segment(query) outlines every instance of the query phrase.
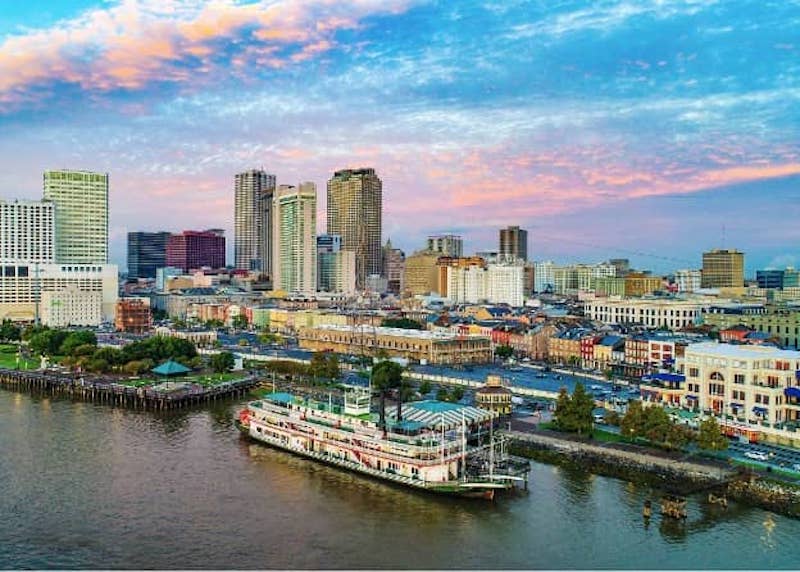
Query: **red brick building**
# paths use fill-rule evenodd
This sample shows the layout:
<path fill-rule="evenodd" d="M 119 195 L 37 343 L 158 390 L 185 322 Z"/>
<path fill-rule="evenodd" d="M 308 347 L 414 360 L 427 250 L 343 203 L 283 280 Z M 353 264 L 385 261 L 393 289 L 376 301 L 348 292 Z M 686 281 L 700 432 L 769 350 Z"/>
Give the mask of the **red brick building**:
<path fill-rule="evenodd" d="M 152 327 L 152 317 L 149 300 L 145 298 L 122 298 L 117 301 L 115 315 L 115 329 L 120 332 L 139 334 L 147 333 Z"/>
<path fill-rule="evenodd" d="M 166 260 L 167 266 L 180 268 L 185 272 L 203 267 L 220 268 L 225 267 L 225 239 L 223 230 L 212 229 L 204 231 L 198 231 L 186 230 L 179 234 L 173 234 L 168 238 Z"/>

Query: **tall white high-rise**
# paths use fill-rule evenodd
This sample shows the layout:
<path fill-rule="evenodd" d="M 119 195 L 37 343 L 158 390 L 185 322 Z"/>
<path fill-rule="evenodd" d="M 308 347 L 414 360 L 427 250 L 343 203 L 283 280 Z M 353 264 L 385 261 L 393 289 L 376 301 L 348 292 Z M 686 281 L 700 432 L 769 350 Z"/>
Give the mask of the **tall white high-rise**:
<path fill-rule="evenodd" d="M 317 252 L 316 229 L 316 185 L 311 182 L 304 182 L 297 187 L 290 185 L 280 185 L 274 195 L 273 201 L 272 268 L 273 288 L 287 292 L 312 293 L 316 290 Z"/>
<path fill-rule="evenodd" d="M 254 169 L 235 175 L 235 216 L 234 259 L 236 268 L 272 274 L 271 254 L 272 226 L 273 222 L 272 211 L 272 203 L 277 177 L 262 170 Z"/>
<path fill-rule="evenodd" d="M 0 200 L 0 264 L 7 264 L 26 263 L 30 264 L 41 263 L 51 263 L 55 260 L 54 247 L 54 203 L 44 201 L 8 201 Z"/>
<path fill-rule="evenodd" d="M 106 264 L 108 260 L 108 247 L 109 179 L 108 174 L 69 170 L 50 170 L 44 172 L 43 197 L 55 204 L 55 258 L 58 263 L 88 264 Z"/>

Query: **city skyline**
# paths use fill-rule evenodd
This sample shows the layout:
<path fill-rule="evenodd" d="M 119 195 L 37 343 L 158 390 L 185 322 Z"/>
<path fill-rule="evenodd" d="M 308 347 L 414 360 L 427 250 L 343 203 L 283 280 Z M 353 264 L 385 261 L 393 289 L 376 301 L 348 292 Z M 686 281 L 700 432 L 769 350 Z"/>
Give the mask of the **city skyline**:
<path fill-rule="evenodd" d="M 800 160 L 796 31 L 800 8 L 785 3 L 721 5 L 703 2 L 564 4 L 555 9 L 518 2 L 457 5 L 412 2 L 340 2 L 333 6 L 280 2 L 267 9 L 258 2 L 79 2 L 6 5 L 0 29 L 0 193 L 4 199 L 39 199 L 43 171 L 61 167 L 110 173 L 111 261 L 123 266 L 127 231 L 222 227 L 233 238 L 233 174 L 262 166 L 282 183 L 310 179 L 320 188 L 335 170 L 373 166 L 383 179 L 384 236 L 409 254 L 423 246 L 426 235 L 451 232 L 465 237 L 465 253 L 496 248 L 497 229 L 514 224 L 530 231 L 531 259 L 591 262 L 628 256 L 635 267 L 664 271 L 701 265 L 701 252 L 720 247 L 742 249 L 749 278 L 757 268 L 800 263 L 796 248 L 800 233 L 787 222 L 799 213 Z"/>

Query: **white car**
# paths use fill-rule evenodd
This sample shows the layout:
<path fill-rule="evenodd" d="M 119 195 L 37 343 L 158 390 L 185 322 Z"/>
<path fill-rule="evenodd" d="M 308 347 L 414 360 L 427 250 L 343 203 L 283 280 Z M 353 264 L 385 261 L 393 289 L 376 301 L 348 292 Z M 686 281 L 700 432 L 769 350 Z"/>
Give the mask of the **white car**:
<path fill-rule="evenodd" d="M 769 457 L 767 453 L 760 451 L 749 451 L 744 453 L 744 456 L 754 460 L 763 461 L 768 461 Z"/>

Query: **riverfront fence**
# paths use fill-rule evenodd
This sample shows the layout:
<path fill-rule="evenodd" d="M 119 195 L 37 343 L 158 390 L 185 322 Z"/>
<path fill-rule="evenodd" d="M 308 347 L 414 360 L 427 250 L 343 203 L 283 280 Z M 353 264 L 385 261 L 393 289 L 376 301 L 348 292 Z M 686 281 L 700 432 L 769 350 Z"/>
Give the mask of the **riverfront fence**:
<path fill-rule="evenodd" d="M 224 398 L 245 396 L 250 389 L 258 385 L 259 381 L 253 375 L 208 387 L 189 382 L 176 384 L 174 381 L 148 387 L 133 387 L 116 382 L 113 378 L 71 375 L 47 371 L 23 371 L 0 369 L 0 387 L 12 390 L 63 396 L 78 400 L 107 404 L 115 406 L 154 411 L 173 410 L 213 402 Z"/>

